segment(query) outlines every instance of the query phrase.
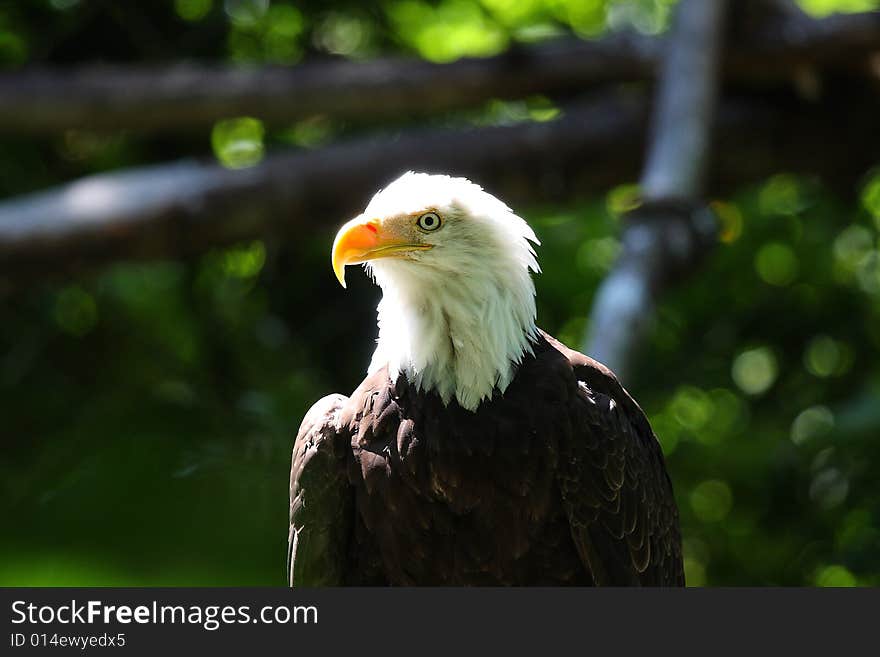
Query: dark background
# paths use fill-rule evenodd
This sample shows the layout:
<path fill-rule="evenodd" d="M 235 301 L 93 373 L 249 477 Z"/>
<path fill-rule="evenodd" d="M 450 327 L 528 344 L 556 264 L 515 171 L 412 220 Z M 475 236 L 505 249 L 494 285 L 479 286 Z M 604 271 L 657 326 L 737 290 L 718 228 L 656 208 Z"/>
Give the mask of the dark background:
<path fill-rule="evenodd" d="M 0 301 L 0 585 L 280 585 L 284 583 L 289 455 L 296 427 L 311 403 L 329 392 L 353 390 L 366 370 L 375 336 L 374 311 L 379 294 L 360 272 L 350 271 L 347 292 L 337 286 L 328 255 L 339 216 L 286 238 L 250 240 L 183 259 L 123 262 L 42 281 L 4 276 Z M 699 271 L 665 293 L 634 374 L 626 384 L 648 413 L 665 453 L 681 511 L 689 585 L 879 585 L 880 579 L 880 169 L 867 169 L 844 185 L 782 170 L 712 199 L 722 224 L 719 242 Z M 623 28 L 657 34 L 668 27 L 673 1 L 477 0 L 397 0 L 379 3 L 191 0 L 149 3 L 73 0 L 37 0 L 0 4 L 0 66 L 9 71 L 100 62 L 165 65 L 185 60 L 218 63 L 291 65 L 335 56 L 358 60 L 394 53 L 439 62 L 496 54 L 519 43 L 570 33 L 589 40 Z M 559 110 L 552 100 L 492 101 L 469 113 L 368 125 L 316 117 L 279 128 L 242 116 L 178 135 L 72 130 L 54 136 L 0 136 L 0 196 L 11 197 L 98 172 L 189 157 L 212 157 L 231 167 L 249 166 L 275 150 L 312 148 L 377 128 L 391 135 L 411 124 L 496 124 L 553 120 Z M 593 294 L 619 252 L 619 218 L 633 196 L 633 178 L 597 194 L 570 193 L 566 200 L 517 206 L 542 239 L 539 256 L 544 272 L 537 277 L 539 325 L 573 347 L 581 345 Z M 800 0 L 810 15 L 878 9 L 872 0 Z"/>

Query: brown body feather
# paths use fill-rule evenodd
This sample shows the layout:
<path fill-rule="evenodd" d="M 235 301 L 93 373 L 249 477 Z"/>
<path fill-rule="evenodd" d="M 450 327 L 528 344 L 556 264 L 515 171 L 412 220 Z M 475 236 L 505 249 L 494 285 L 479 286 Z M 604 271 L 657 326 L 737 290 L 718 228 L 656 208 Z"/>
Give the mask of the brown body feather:
<path fill-rule="evenodd" d="M 483 403 L 475 414 L 414 388 L 402 376 L 393 384 L 384 368 L 367 377 L 349 399 L 335 394 L 318 402 L 306 417 L 295 442 L 291 478 L 290 581 L 292 585 L 360 584 L 429 585 L 680 585 L 684 583 L 677 509 L 659 445 L 642 411 L 605 367 L 542 333 L 532 356 L 526 357 L 505 393 Z"/>

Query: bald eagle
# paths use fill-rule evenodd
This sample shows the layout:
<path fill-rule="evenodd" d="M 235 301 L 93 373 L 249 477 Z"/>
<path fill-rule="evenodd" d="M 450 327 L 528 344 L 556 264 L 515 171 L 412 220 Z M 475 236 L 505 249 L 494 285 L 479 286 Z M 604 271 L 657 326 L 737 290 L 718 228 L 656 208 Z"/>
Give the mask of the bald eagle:
<path fill-rule="evenodd" d="M 535 290 L 530 273 L 540 271 L 533 245 L 540 244 L 532 229 L 504 203 L 467 179 L 408 172 L 374 196 L 364 212 L 341 227 L 332 248 L 332 267 L 344 287 L 345 266 L 363 263 L 383 292 L 378 309 L 378 341 L 366 378 L 349 398 L 335 393 L 318 401 L 305 416 L 293 446 L 290 498 L 288 576 L 290 585 L 684 585 L 678 513 L 661 449 L 642 410 L 606 367 L 562 344 L 536 326 Z"/>

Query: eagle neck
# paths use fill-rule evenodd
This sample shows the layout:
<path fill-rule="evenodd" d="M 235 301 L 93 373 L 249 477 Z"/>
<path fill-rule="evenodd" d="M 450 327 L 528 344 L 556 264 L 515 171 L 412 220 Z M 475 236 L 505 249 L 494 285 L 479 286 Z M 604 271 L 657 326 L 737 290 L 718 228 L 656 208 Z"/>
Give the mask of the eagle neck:
<path fill-rule="evenodd" d="M 377 348 L 370 366 L 371 373 L 387 365 L 392 380 L 402 375 L 419 390 L 436 392 L 446 405 L 454 401 L 467 410 L 475 411 L 483 400 L 491 398 L 495 391 L 503 393 L 513 379 L 524 356 L 533 354 L 533 344 L 536 339 L 534 287 L 527 270 L 519 267 L 504 271 L 496 271 L 493 276 L 476 278 L 455 273 L 423 280 L 407 277 L 403 287 L 384 277 L 377 279 L 384 292 L 378 308 L 379 334 Z"/>

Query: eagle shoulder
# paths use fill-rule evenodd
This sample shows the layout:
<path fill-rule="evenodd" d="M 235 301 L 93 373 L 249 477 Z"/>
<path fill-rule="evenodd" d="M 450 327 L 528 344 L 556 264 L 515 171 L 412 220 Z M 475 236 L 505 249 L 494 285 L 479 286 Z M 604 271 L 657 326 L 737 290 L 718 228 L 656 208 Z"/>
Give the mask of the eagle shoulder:
<path fill-rule="evenodd" d="M 561 441 L 560 487 L 573 538 L 583 561 L 597 585 L 684 585 L 678 511 L 660 446 L 643 411 L 608 368 L 545 334 L 546 341 L 568 360 L 576 380 L 576 387 L 571 404 L 572 418 L 571 434 Z"/>
<path fill-rule="evenodd" d="M 290 480 L 290 513 L 288 555 L 288 585 L 293 586 L 319 586 L 341 584 L 344 578 L 348 544 L 352 523 L 352 495 L 347 478 L 345 460 L 349 439 L 340 417 L 348 399 L 337 393 L 325 397 L 314 404 L 303 419 L 294 444 Z"/>

